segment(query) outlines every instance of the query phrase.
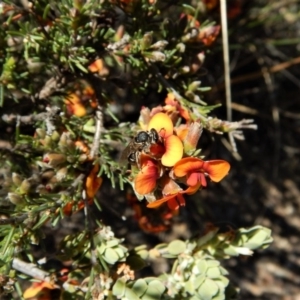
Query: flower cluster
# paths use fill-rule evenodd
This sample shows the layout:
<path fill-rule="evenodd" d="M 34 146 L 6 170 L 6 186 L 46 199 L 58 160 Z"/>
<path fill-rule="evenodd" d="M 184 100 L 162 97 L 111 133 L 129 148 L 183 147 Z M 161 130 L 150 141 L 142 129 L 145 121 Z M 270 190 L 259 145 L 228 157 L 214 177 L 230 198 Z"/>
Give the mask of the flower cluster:
<path fill-rule="evenodd" d="M 172 95 L 168 95 L 165 106 L 152 109 L 143 108 L 139 122 L 141 129 L 149 131 L 153 129 L 158 133 L 159 139 L 157 143 L 151 145 L 147 151 L 141 152 L 137 165 L 132 167 L 132 184 L 136 194 L 140 199 L 145 197 L 149 203 L 147 208 L 157 208 L 166 202 L 170 210 L 176 210 L 181 206 L 185 205 L 184 194 L 193 194 L 203 187 L 207 187 L 207 178 L 217 183 L 224 178 L 229 171 L 230 167 L 229 163 L 223 160 L 216 160 L 206 161 L 199 157 L 199 150 L 197 150 L 198 141 L 201 135 L 202 129 L 201 123 L 192 120 L 187 111 Z M 182 120 L 186 120 L 184 124 L 180 124 Z"/>

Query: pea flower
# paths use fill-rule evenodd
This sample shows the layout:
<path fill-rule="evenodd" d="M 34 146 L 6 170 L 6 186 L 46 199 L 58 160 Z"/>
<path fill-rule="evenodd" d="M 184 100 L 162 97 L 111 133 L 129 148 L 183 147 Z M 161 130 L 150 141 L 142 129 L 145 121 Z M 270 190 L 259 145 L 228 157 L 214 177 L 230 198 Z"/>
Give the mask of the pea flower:
<path fill-rule="evenodd" d="M 204 161 L 198 158 L 194 157 L 186 157 L 177 162 L 174 166 L 173 171 L 175 176 L 179 178 L 184 177 L 186 181 L 185 181 L 187 185 L 197 191 L 201 186 L 206 187 L 207 185 L 206 176 L 208 176 L 212 181 L 217 182 L 221 181 L 228 173 L 230 169 L 230 164 L 223 160 L 218 160 Z"/>

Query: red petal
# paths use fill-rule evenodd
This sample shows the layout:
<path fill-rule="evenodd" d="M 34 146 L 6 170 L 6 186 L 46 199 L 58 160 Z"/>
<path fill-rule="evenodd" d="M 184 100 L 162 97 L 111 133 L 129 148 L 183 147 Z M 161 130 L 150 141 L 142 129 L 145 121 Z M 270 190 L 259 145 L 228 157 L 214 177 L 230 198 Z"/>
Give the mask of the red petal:
<path fill-rule="evenodd" d="M 168 207 L 172 210 L 178 210 L 180 206 L 185 206 L 185 201 L 184 197 L 180 194 L 178 194 L 177 197 L 173 198 L 172 199 L 168 201 Z"/>

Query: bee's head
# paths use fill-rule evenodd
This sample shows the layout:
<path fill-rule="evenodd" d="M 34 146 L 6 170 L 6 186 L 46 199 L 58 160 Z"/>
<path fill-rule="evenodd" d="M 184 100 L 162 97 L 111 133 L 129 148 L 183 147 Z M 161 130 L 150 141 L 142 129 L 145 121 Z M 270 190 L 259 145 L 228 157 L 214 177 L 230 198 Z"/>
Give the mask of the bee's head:
<path fill-rule="evenodd" d="M 135 138 L 135 142 L 138 143 L 145 143 L 149 141 L 149 136 L 148 132 L 144 131 L 140 131 Z"/>

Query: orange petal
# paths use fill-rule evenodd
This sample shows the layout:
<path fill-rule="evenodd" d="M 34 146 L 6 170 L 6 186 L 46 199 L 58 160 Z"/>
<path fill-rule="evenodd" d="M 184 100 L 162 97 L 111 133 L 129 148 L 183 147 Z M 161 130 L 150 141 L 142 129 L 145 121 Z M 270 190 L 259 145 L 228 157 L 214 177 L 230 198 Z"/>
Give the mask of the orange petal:
<path fill-rule="evenodd" d="M 183 154 L 183 145 L 181 141 L 178 136 L 172 135 L 165 139 L 165 145 L 166 151 L 164 155 L 162 157 L 161 161 L 164 166 L 171 167 L 173 166 L 182 158 Z"/>
<path fill-rule="evenodd" d="M 97 177 L 97 174 L 99 170 L 99 164 L 95 164 L 92 170 L 88 176 L 86 180 L 86 190 L 87 196 L 89 199 L 94 197 L 101 185 L 103 180 L 101 177 Z"/>
<path fill-rule="evenodd" d="M 213 161 L 208 161 L 204 162 L 203 169 L 207 172 L 209 176 L 212 181 L 217 182 L 221 181 L 228 173 L 230 169 L 230 164 L 227 162 L 223 160 L 211 160 Z"/>
<path fill-rule="evenodd" d="M 146 206 L 149 208 L 156 208 L 160 206 L 164 203 L 177 196 L 177 192 L 176 194 L 173 194 L 166 196 L 163 198 L 150 203 Z"/>
<path fill-rule="evenodd" d="M 182 141 L 184 140 L 188 133 L 189 129 L 187 125 L 188 124 L 181 124 L 181 125 L 175 128 L 176 133 L 177 135 L 181 140 Z"/>
<path fill-rule="evenodd" d="M 88 66 L 89 71 L 95 73 L 95 72 L 99 72 L 103 69 L 104 65 L 104 63 L 102 59 L 98 59 L 96 60 Z"/>
<path fill-rule="evenodd" d="M 174 104 L 175 102 L 175 97 L 173 93 L 168 93 L 166 99 L 165 98 L 165 103 L 167 104 L 176 105 Z"/>
<path fill-rule="evenodd" d="M 192 187 L 190 186 L 182 193 L 185 193 L 189 195 L 191 195 L 195 193 L 200 189 L 202 185 L 201 186 L 201 182 L 197 182 L 199 183 L 197 185 Z"/>
<path fill-rule="evenodd" d="M 177 162 L 174 166 L 174 173 L 176 177 L 183 177 L 192 172 L 198 171 L 202 168 L 203 168 L 204 161 L 200 159 L 193 157 L 186 157 Z"/>
<path fill-rule="evenodd" d="M 160 112 L 159 112 L 152 117 L 148 125 L 148 130 L 151 130 L 153 127 L 158 133 L 158 134 L 164 138 L 165 138 L 173 134 L 173 124 L 171 119 L 167 114 Z"/>
<path fill-rule="evenodd" d="M 25 299 L 29 299 L 34 297 L 38 295 L 43 289 L 48 289 L 53 290 L 51 289 L 56 289 L 57 287 L 47 282 L 43 281 L 44 282 L 36 282 L 32 283 L 32 285 L 24 291 L 23 296 Z"/>
<path fill-rule="evenodd" d="M 78 150 L 84 153 L 89 154 L 89 150 L 88 146 L 82 141 L 78 140 L 76 142 L 75 140 L 75 145 Z"/>
<path fill-rule="evenodd" d="M 70 113 L 68 114 L 73 114 L 78 117 L 81 117 L 87 114 L 86 108 L 84 106 L 81 102 L 80 98 L 74 93 L 68 95 L 65 101 L 64 101 L 66 105 L 67 109 L 67 111 Z"/>
<path fill-rule="evenodd" d="M 157 167 L 155 166 L 149 165 L 151 166 L 145 166 L 138 174 L 135 178 L 134 185 L 135 183 L 134 187 L 137 193 L 141 195 L 143 195 L 147 194 L 151 192 L 155 189 L 156 185 L 156 181 L 158 177 L 159 176 Z"/>
<path fill-rule="evenodd" d="M 182 118 L 183 118 L 187 121 L 189 121 L 191 118 L 188 110 L 185 108 L 180 107 L 179 110 L 179 112 Z"/>

